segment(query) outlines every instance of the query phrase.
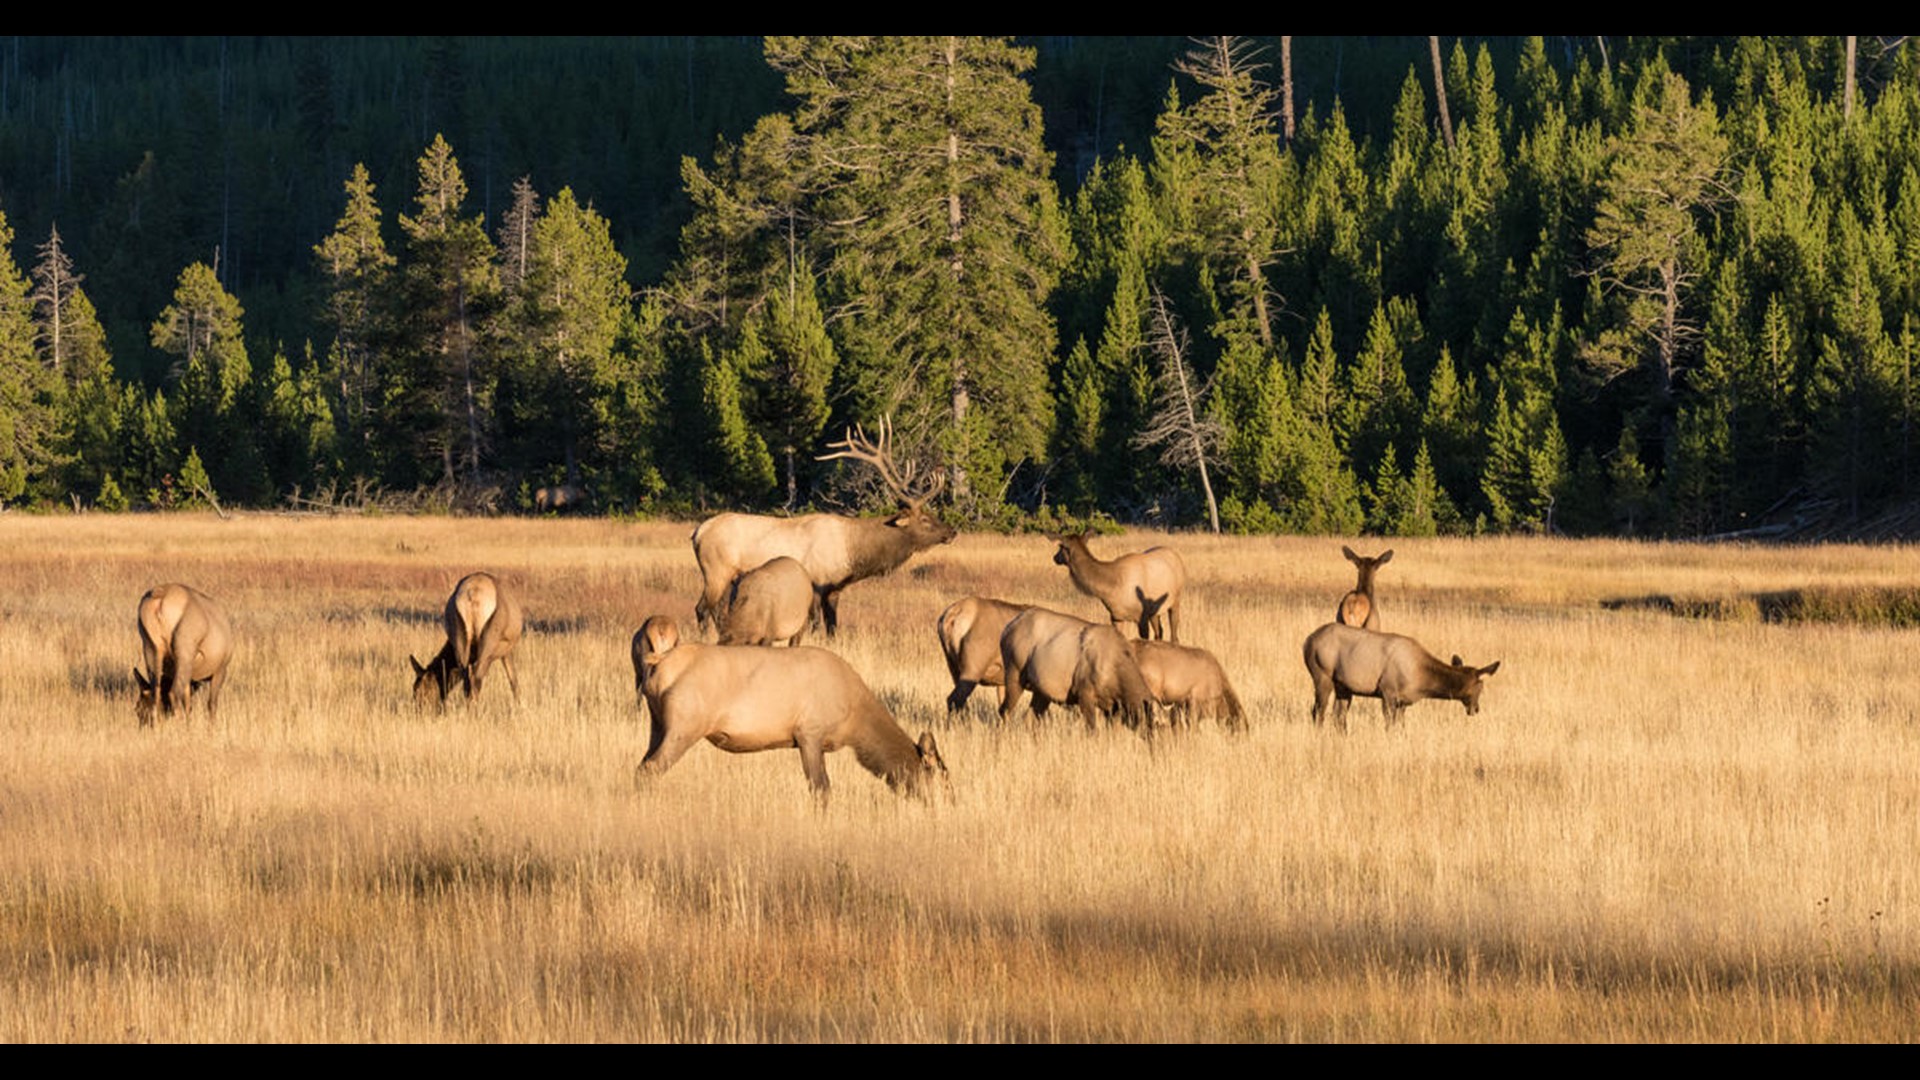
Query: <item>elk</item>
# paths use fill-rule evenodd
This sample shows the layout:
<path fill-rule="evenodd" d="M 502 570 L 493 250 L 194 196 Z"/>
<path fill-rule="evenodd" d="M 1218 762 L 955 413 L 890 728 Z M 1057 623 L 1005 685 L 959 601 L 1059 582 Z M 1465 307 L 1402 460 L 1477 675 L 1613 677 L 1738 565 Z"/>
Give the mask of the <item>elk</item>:
<path fill-rule="evenodd" d="M 916 553 L 953 540 L 957 531 L 927 511 L 925 505 L 945 487 L 946 473 L 937 469 L 929 482 L 914 483 L 915 466 L 898 467 L 891 452 L 891 423 L 883 420 L 878 441 L 869 440 L 860 428 L 851 429 L 843 440 L 828 445 L 842 448 L 816 460 L 850 459 L 871 464 L 901 506 L 898 512 L 885 518 L 865 519 L 822 513 L 786 518 L 727 512 L 703 521 L 690 536 L 703 577 L 703 593 L 696 606 L 696 618 L 702 632 L 721 618 L 728 590 L 739 575 L 778 556 L 789 556 L 801 562 L 819 598 L 821 618 L 827 637 L 837 632 L 837 593 L 856 582 L 892 571 Z"/>
<path fill-rule="evenodd" d="M 1354 589 L 1344 595 L 1336 609 L 1336 622 L 1350 626 L 1359 626 L 1369 630 L 1379 630 L 1378 609 L 1374 591 L 1375 576 L 1379 568 L 1391 559 L 1393 552 L 1390 548 L 1378 556 L 1370 558 L 1359 556 L 1349 547 L 1342 545 L 1342 554 L 1357 567 L 1357 581 Z"/>
<path fill-rule="evenodd" d="M 1108 713 L 1116 713 L 1127 726 L 1151 738 L 1151 695 L 1125 640 L 1116 629 L 1036 606 L 1020 613 L 1008 623 L 999 640 L 1004 682 L 998 715 L 1006 721 L 1025 692 L 1032 690 L 1034 716 L 1043 718 L 1052 702 L 1076 705 L 1091 731 L 1097 729 Z"/>
<path fill-rule="evenodd" d="M 670 616 L 650 617 L 635 636 L 637 678 L 650 713 L 649 747 L 635 774 L 637 784 L 663 773 L 702 738 L 730 753 L 797 747 L 808 783 L 823 806 L 831 790 L 824 755 L 850 747 L 859 763 L 897 792 L 919 796 L 936 780 L 947 780 L 947 768 L 930 731 L 916 741 L 907 735 L 853 669 L 836 655 L 822 648 L 712 645 L 680 640 L 677 625 Z"/>
<path fill-rule="evenodd" d="M 427 665 L 408 655 L 415 672 L 414 693 L 417 704 L 434 703 L 443 707 L 456 680 L 463 686 L 469 699 L 477 697 L 488 669 L 497 660 L 507 676 L 512 694 L 517 701 L 517 678 L 509 655 L 523 631 L 524 615 L 517 596 L 490 573 L 475 572 L 460 579 L 443 610 L 447 641 Z"/>
<path fill-rule="evenodd" d="M 1216 718 L 1228 727 L 1242 729 L 1246 726 L 1244 710 L 1219 661 L 1205 649 L 1157 641 L 1137 640 L 1129 643 L 1133 657 L 1154 700 L 1168 708 L 1170 721 L 1176 726 L 1190 726 L 1195 715 Z"/>
<path fill-rule="evenodd" d="M 1029 606 L 978 596 L 968 596 L 949 605 L 937 619 L 936 630 L 954 686 L 947 700 L 949 715 L 963 711 L 974 689 L 979 685 L 1003 686 L 1003 664 L 1000 652 L 1000 638 L 1007 624 Z"/>
<path fill-rule="evenodd" d="M 1477 715 L 1484 679 L 1497 671 L 1501 662 L 1478 668 L 1464 664 L 1456 653 L 1449 664 L 1441 662 L 1410 637 L 1373 631 L 1332 622 L 1313 631 L 1303 645 L 1304 660 L 1314 686 L 1313 723 L 1324 723 L 1329 696 L 1335 699 L 1334 718 L 1344 732 L 1347 728 L 1346 711 L 1353 696 L 1380 698 L 1387 727 L 1395 727 L 1408 704 L 1425 699 L 1444 699 L 1464 702 L 1468 716 Z"/>
<path fill-rule="evenodd" d="M 583 505 L 586 499 L 586 490 L 578 484 L 567 484 L 543 486 L 533 491 L 536 511 L 542 513 L 550 511 L 563 512 L 576 509 Z"/>
<path fill-rule="evenodd" d="M 184 584 L 170 583 L 154 587 L 143 595 L 137 608 L 137 624 L 145 669 L 133 668 L 138 690 L 135 713 L 142 728 L 153 723 L 156 709 L 164 716 L 189 715 L 193 688 L 205 685 L 208 718 L 214 718 L 235 641 L 225 611 L 210 597 Z"/>
<path fill-rule="evenodd" d="M 767 562 L 737 578 L 730 591 L 725 620 L 720 636 L 720 645 L 797 645 L 819 607 L 818 597 L 804 567 L 794 557 L 780 556 Z"/>
<path fill-rule="evenodd" d="M 1104 561 L 1093 555 L 1087 544 L 1088 532 L 1077 535 L 1047 535 L 1059 545 L 1052 561 L 1067 568 L 1075 588 L 1103 603 L 1115 628 L 1134 627 L 1139 638 L 1155 637 L 1178 641 L 1178 611 L 1186 574 L 1183 559 L 1172 549 L 1160 545 Z"/>

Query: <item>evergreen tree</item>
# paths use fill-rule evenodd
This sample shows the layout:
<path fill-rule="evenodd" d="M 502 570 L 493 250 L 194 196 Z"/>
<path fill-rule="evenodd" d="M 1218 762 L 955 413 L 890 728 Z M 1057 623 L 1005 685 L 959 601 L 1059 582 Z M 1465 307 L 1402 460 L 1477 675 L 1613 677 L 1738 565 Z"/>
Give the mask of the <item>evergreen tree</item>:
<path fill-rule="evenodd" d="M 152 346 L 177 358 L 176 422 L 185 445 L 204 448 L 215 463 L 211 480 L 243 502 L 266 495 L 266 479 L 256 443 L 257 415 L 249 391 L 253 373 L 244 343 L 243 308 L 220 283 L 214 270 L 205 263 L 192 263 L 181 272 L 173 298 L 149 329 Z"/>
<path fill-rule="evenodd" d="M 766 52 L 796 101 L 792 128 L 803 138 L 816 188 L 816 219 L 824 221 L 835 300 L 850 311 L 839 343 L 853 420 L 894 413 L 896 434 L 935 440 L 957 506 L 974 507 L 994 498 L 1004 476 L 1023 459 L 1044 457 L 1050 430 L 1047 370 L 1055 349 L 1055 326 L 1046 306 L 1067 256 L 1067 236 L 1037 110 L 1023 76 L 1033 67 L 1033 53 L 1002 38 L 893 37 L 885 38 L 769 38 Z"/>
<path fill-rule="evenodd" d="M 1285 181 L 1285 168 L 1274 126 L 1276 90 L 1261 80 L 1257 49 L 1246 38 L 1216 37 L 1200 40 L 1174 68 L 1199 83 L 1203 94 L 1189 106 L 1180 107 L 1175 97 L 1157 121 L 1154 148 L 1156 165 L 1165 160 L 1168 168 L 1155 170 L 1162 190 L 1183 204 L 1173 211 L 1174 219 L 1186 225 L 1176 240 L 1194 256 L 1210 263 L 1229 289 L 1228 316 L 1249 323 L 1264 347 L 1274 345 L 1270 269 L 1280 250 L 1281 188 Z"/>
<path fill-rule="evenodd" d="M 375 469 L 375 411 L 384 404 L 387 378 L 380 365 L 381 346 L 389 337 L 389 314 L 393 273 L 398 261 L 387 251 L 379 229 L 381 212 L 375 198 L 375 189 L 365 165 L 355 164 L 346 183 L 347 204 L 332 233 L 314 247 L 326 296 L 325 319 L 334 335 L 329 349 L 330 391 L 337 396 L 341 431 L 351 472 Z"/>
<path fill-rule="evenodd" d="M 0 212 L 0 502 L 18 498 L 33 481 L 56 463 L 54 453 L 58 434 L 56 427 L 58 418 L 50 403 L 54 390 L 55 377 L 35 353 L 36 330 L 29 284 L 10 254 L 14 234 L 4 215 Z"/>
<path fill-rule="evenodd" d="M 1665 450 L 1670 453 L 1676 379 L 1699 336 L 1699 324 L 1684 306 L 1705 255 L 1699 242 L 1699 217 L 1719 207 L 1729 195 L 1721 174 L 1729 150 L 1711 102 L 1694 103 L 1684 78 L 1658 67 L 1647 74 L 1632 128 L 1610 142 L 1608 167 L 1588 237 L 1601 284 L 1625 301 L 1615 318 L 1592 340 L 1585 359 L 1606 379 L 1639 370 L 1647 375 L 1646 404 L 1659 421 Z"/>
<path fill-rule="evenodd" d="M 386 406 L 399 409 L 396 433 L 411 441 L 417 480 L 428 474 L 427 462 L 437 457 L 441 480 L 480 483 L 483 457 L 491 438 L 493 370 L 479 331 L 499 292 L 493 246 L 478 218 L 461 217 L 467 194 L 467 183 L 448 143 L 438 134 L 418 160 L 417 214 L 398 218 L 407 240 L 408 261 L 403 269 L 406 316 L 398 349 L 407 366 L 400 384 L 386 387 Z"/>

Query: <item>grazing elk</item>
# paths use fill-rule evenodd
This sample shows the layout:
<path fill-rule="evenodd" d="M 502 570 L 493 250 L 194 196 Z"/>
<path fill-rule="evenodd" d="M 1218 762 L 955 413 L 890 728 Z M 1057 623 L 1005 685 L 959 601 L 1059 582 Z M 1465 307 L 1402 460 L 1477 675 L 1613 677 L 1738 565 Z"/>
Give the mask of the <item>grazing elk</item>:
<path fill-rule="evenodd" d="M 890 572 L 918 552 L 953 540 L 956 530 L 928 512 L 925 505 L 945 486 L 945 471 L 936 471 L 931 481 L 915 486 L 915 466 L 897 467 L 890 449 L 891 423 L 883 421 L 878 442 L 869 441 L 858 427 L 837 444 L 841 449 L 817 460 L 845 458 L 871 464 L 900 504 L 900 511 L 886 518 L 864 519 L 821 513 L 786 518 L 727 512 L 703 521 L 690 536 L 703 577 L 703 593 L 696 606 L 696 618 L 702 631 L 720 619 L 729 587 L 741 574 L 783 554 L 801 562 L 819 598 L 822 623 L 829 638 L 837 631 L 837 594 L 853 583 Z"/>
<path fill-rule="evenodd" d="M 1391 559 L 1393 552 L 1390 548 L 1378 556 L 1370 558 L 1359 556 L 1349 547 L 1342 545 L 1343 555 L 1358 568 L 1356 586 L 1342 598 L 1336 611 L 1336 622 L 1345 625 L 1362 627 L 1369 630 L 1379 630 L 1378 608 L 1374 590 L 1376 574 L 1379 568 Z"/>
<path fill-rule="evenodd" d="M 1219 661 L 1210 653 L 1200 648 L 1158 641 L 1136 640 L 1128 644 L 1154 701 L 1167 707 L 1173 726 L 1190 726 L 1195 716 L 1216 718 L 1230 728 L 1245 728 L 1246 722 L 1242 706 Z"/>
<path fill-rule="evenodd" d="M 208 596 L 184 584 L 172 583 L 152 587 L 138 602 L 137 621 L 145 672 L 136 666 L 134 675 L 138 690 L 135 713 L 142 728 L 153 723 L 156 710 L 163 716 L 189 715 L 193 687 L 205 685 L 208 718 L 214 717 L 234 645 L 230 624 L 224 610 Z"/>
<path fill-rule="evenodd" d="M 469 700 L 477 696 L 488 668 L 497 660 L 506 673 L 513 696 L 517 700 L 517 681 L 510 655 L 523 630 L 524 614 L 517 596 L 495 577 L 480 571 L 461 578 L 447 602 L 443 616 L 448 639 L 433 659 L 425 665 L 409 654 L 415 673 L 414 694 L 417 703 L 444 705 L 456 681 L 463 686 Z"/>
<path fill-rule="evenodd" d="M 818 597 L 804 567 L 794 558 L 781 555 L 742 575 L 732 585 L 719 644 L 732 645 L 797 645 L 819 607 Z"/>
<path fill-rule="evenodd" d="M 963 711 L 974 689 L 979 685 L 1003 686 L 1003 664 L 1000 652 L 1000 638 L 1007 624 L 1029 606 L 978 596 L 970 596 L 954 602 L 941 613 L 936 624 L 936 631 L 954 686 L 947 700 L 949 715 Z"/>
<path fill-rule="evenodd" d="M 1059 545 L 1052 561 L 1067 568 L 1074 585 L 1082 592 L 1100 601 L 1106 608 L 1115 627 L 1134 627 L 1139 638 L 1154 637 L 1178 641 L 1178 610 L 1186 576 L 1184 562 L 1175 550 L 1160 545 L 1104 561 L 1093 555 L 1086 542 L 1090 532 L 1077 535 L 1047 535 Z"/>
<path fill-rule="evenodd" d="M 636 783 L 666 771 L 702 738 L 730 753 L 797 747 L 810 786 L 823 805 L 831 791 L 824 755 L 850 747 L 857 761 L 896 791 L 919 796 L 935 779 L 946 780 L 947 768 L 930 731 L 916 742 L 904 732 L 855 671 L 835 654 L 820 648 L 711 645 L 680 640 L 675 620 L 658 614 L 648 619 L 634 638 L 637 678 L 650 712 L 650 747 L 636 771 Z"/>
<path fill-rule="evenodd" d="M 1036 606 L 1020 613 L 1008 623 L 999 640 L 1004 679 L 999 714 L 1003 721 L 1009 718 L 1024 692 L 1032 691 L 1032 712 L 1042 719 L 1053 702 L 1072 704 L 1080 710 L 1091 731 L 1097 729 L 1108 713 L 1118 713 L 1122 723 L 1150 738 L 1152 697 L 1124 638 L 1113 627 L 1096 624 Z"/>
<path fill-rule="evenodd" d="M 1457 654 L 1450 663 L 1442 663 L 1411 638 L 1331 622 L 1315 630 L 1303 644 L 1304 661 L 1314 686 L 1313 723 L 1324 723 L 1329 696 L 1335 699 L 1334 718 L 1343 730 L 1348 727 L 1345 714 L 1353 696 L 1380 698 L 1387 727 L 1396 726 L 1407 705 L 1425 699 L 1445 699 L 1463 702 L 1469 716 L 1477 715 L 1484 679 L 1499 670 L 1500 662 L 1479 668 L 1465 665 Z"/>

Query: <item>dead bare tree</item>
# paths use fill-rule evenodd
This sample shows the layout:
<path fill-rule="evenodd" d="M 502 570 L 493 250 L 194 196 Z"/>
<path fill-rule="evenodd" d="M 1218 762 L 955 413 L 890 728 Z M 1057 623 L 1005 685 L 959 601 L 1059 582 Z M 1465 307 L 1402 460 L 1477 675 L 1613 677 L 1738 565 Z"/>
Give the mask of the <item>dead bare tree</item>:
<path fill-rule="evenodd" d="M 1454 137 L 1451 123 L 1445 86 L 1439 40 L 1438 36 L 1429 36 L 1429 40 L 1435 91 L 1440 122 L 1444 141 L 1449 151 L 1454 148 Z"/>
<path fill-rule="evenodd" d="M 1132 439 L 1136 448 L 1160 447 L 1160 463 L 1173 468 L 1194 468 L 1197 472 L 1207 501 L 1211 530 L 1218 535 L 1220 529 L 1218 510 L 1208 471 L 1209 461 L 1216 461 L 1224 432 L 1218 422 L 1205 413 L 1205 403 L 1211 391 L 1211 381 L 1198 385 L 1186 359 L 1188 334 L 1178 326 L 1163 294 L 1156 286 L 1152 292 L 1153 324 L 1150 343 L 1162 362 L 1156 381 L 1155 403 L 1147 426 Z"/>

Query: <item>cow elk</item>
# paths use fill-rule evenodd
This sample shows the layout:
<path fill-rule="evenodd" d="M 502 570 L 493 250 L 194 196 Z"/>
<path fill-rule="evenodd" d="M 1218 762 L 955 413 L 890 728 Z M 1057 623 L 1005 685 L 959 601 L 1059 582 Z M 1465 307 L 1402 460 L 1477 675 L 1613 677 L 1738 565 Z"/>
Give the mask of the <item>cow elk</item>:
<path fill-rule="evenodd" d="M 1304 642 L 1304 660 L 1314 688 L 1313 723 L 1324 723 L 1329 698 L 1334 698 L 1333 718 L 1346 731 L 1346 711 L 1353 696 L 1380 698 L 1387 728 L 1397 726 L 1407 705 L 1427 698 L 1462 701 L 1469 716 L 1477 714 L 1485 678 L 1500 669 L 1499 661 L 1484 667 L 1466 666 L 1456 654 L 1450 663 L 1443 663 L 1410 638 L 1331 622 L 1315 630 Z"/>
<path fill-rule="evenodd" d="M 543 513 L 551 512 L 564 513 L 579 509 L 585 504 L 587 494 L 584 488 L 578 484 L 568 483 L 539 487 L 533 494 L 536 512 Z"/>
<path fill-rule="evenodd" d="M 142 728 L 153 723 L 155 715 L 185 717 L 190 713 L 192 689 L 205 686 L 207 715 L 214 718 L 234 644 L 230 623 L 223 609 L 212 598 L 184 584 L 172 583 L 153 587 L 138 601 L 137 622 L 145 671 L 133 669 L 138 692 L 136 715 Z"/>
<path fill-rule="evenodd" d="M 837 593 L 856 582 L 893 571 L 914 554 L 953 540 L 957 531 L 927 511 L 926 506 L 944 487 L 947 475 L 937 469 L 929 481 L 915 482 L 916 466 L 898 466 L 891 451 L 891 422 L 883 422 L 878 441 L 869 440 L 860 428 L 851 429 L 835 451 L 817 460 L 850 459 L 871 464 L 898 502 L 900 511 L 885 518 L 864 519 L 820 512 L 791 518 L 725 512 L 702 522 L 690 537 L 703 578 L 703 592 L 696 606 L 696 618 L 702 631 L 721 620 L 729 588 L 741 574 L 783 555 L 801 562 L 818 596 L 822 623 L 829 638 L 837 631 Z"/>
<path fill-rule="evenodd" d="M 1092 554 L 1087 543 L 1088 532 L 1078 535 L 1047 535 L 1059 545 L 1052 561 L 1067 568 L 1074 586 L 1106 607 L 1115 628 L 1132 628 L 1141 639 L 1153 637 L 1177 641 L 1180 597 L 1187 576 L 1183 560 L 1174 550 L 1160 545 L 1105 561 Z"/>
<path fill-rule="evenodd" d="M 1152 697 L 1124 638 L 1113 627 L 1096 624 L 1037 606 L 1020 613 L 1008 623 L 999 640 L 1004 679 L 999 714 L 1003 721 L 1009 718 L 1025 692 L 1031 691 L 1033 715 L 1042 719 L 1052 703 L 1070 704 L 1079 709 L 1090 730 L 1097 730 L 1106 717 L 1115 713 L 1124 724 L 1150 739 Z"/>
<path fill-rule="evenodd" d="M 934 783 L 947 781 L 947 768 L 930 731 L 916 741 L 906 734 L 853 669 L 836 655 L 822 648 L 712 645 L 680 640 L 676 623 L 668 616 L 650 617 L 634 638 L 637 678 L 650 713 L 649 747 L 636 772 L 636 783 L 665 772 L 702 738 L 727 752 L 742 753 L 796 747 L 810 787 L 824 806 L 830 791 L 825 755 L 849 747 L 860 765 L 902 794 L 921 795 Z"/>
<path fill-rule="evenodd" d="M 978 596 L 970 596 L 954 602 L 943 611 L 937 620 L 936 631 L 954 686 L 947 700 L 949 715 L 963 711 L 976 686 L 1001 686 L 1004 682 L 999 640 L 1007 624 L 1029 606 Z"/>
<path fill-rule="evenodd" d="M 1357 581 L 1355 587 L 1342 598 L 1336 611 L 1336 622 L 1345 625 L 1362 627 L 1369 630 L 1379 630 L 1378 604 L 1375 595 L 1375 577 L 1379 568 L 1392 558 L 1394 552 L 1390 549 L 1375 557 L 1368 558 L 1357 555 L 1351 548 L 1343 545 L 1341 550 L 1346 559 L 1353 563 L 1357 569 Z"/>
<path fill-rule="evenodd" d="M 1130 642 L 1132 654 L 1154 700 L 1168 709 L 1169 719 L 1175 727 L 1190 726 L 1195 717 L 1214 718 L 1230 728 L 1245 729 L 1246 721 L 1242 706 L 1219 661 L 1205 649 L 1166 642 L 1138 640 Z"/>
<path fill-rule="evenodd" d="M 804 567 L 794 558 L 781 555 L 742 575 L 732 585 L 719 643 L 731 645 L 797 645 L 819 608 L 818 597 Z"/>
<path fill-rule="evenodd" d="M 511 691 L 517 701 L 517 681 L 510 655 L 521 635 L 525 617 L 517 596 L 493 575 L 478 571 L 459 580 L 443 611 L 447 640 L 433 660 L 423 665 L 410 654 L 409 659 L 415 671 L 414 694 L 417 703 L 443 706 L 457 681 L 470 699 L 477 697 L 488 669 L 497 660 L 508 678 Z"/>

